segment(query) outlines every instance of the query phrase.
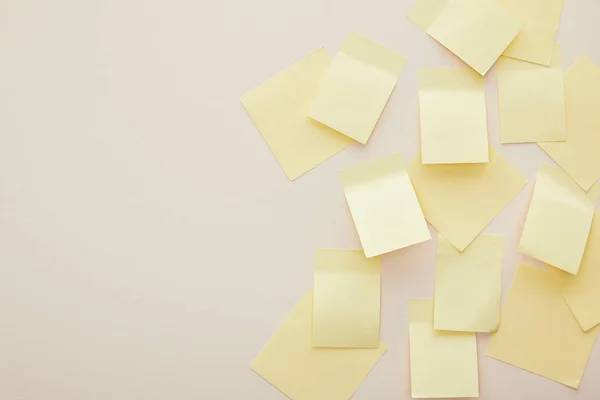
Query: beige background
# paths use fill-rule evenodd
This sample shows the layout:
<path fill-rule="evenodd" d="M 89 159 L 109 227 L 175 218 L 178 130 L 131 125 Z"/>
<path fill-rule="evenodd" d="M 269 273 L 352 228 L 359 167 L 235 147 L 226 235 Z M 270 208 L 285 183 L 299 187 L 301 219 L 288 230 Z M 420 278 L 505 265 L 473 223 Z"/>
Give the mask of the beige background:
<path fill-rule="evenodd" d="M 249 369 L 249 364 L 312 282 L 313 252 L 316 247 L 356 248 L 360 245 L 335 171 L 400 150 L 409 161 L 418 151 L 416 67 L 460 66 L 460 62 L 405 18 L 414 0 L 218 0 L 0 0 L 0 398 L 8 400 L 81 400 L 224 399 L 277 400 L 285 397 Z M 356 144 L 293 183 L 287 180 L 238 100 L 241 94 L 323 45 L 335 55 L 348 29 L 354 29 L 406 55 L 410 60 L 367 147 Z M 390 348 L 357 392 L 354 399 L 409 399 L 407 298 L 432 296 L 435 240 L 384 256 L 381 340 Z M 488 336 L 479 337 L 481 398 L 486 400 L 523 399 L 600 399 L 600 345 L 596 346 L 579 392 L 483 356 Z M 567 67 L 583 52 L 600 64 L 600 2 L 596 0 L 567 0 L 559 37 Z M 505 295 L 520 257 L 515 250 L 532 188 L 531 183 L 485 231 L 506 234 Z M 501 146 L 501 152 L 531 180 L 541 162 L 551 162 L 535 145 Z M 491 142 L 499 144 L 495 71 L 486 77 Z"/>

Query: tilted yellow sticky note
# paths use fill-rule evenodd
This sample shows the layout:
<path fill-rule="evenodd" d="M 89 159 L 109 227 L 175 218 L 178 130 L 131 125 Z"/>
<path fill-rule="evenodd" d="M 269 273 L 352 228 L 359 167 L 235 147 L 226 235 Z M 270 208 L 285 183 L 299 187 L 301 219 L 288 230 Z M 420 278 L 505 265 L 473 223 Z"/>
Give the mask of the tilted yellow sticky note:
<path fill-rule="evenodd" d="M 595 190 L 586 193 L 562 170 L 542 164 L 538 172 L 533 195 L 518 249 L 521 252 L 573 274 L 577 274 L 585 248 L 592 222 L 597 195 Z"/>
<path fill-rule="evenodd" d="M 502 143 L 515 143 L 549 141 L 565 141 L 567 137 L 565 110 L 565 98 L 561 47 L 556 45 L 550 68 L 506 57 L 501 57 L 498 63 L 498 89 L 500 130 Z"/>
<path fill-rule="evenodd" d="M 503 235 L 481 234 L 461 253 L 440 233 L 438 240 L 435 280 L 434 326 L 436 330 L 473 332 L 494 332 L 498 329 L 500 308 L 502 277 L 503 245 Z"/>
<path fill-rule="evenodd" d="M 313 290 L 308 290 L 264 348 L 260 354 L 251 364 L 252 369 L 291 399 L 296 400 L 348 400 L 373 368 L 387 349 L 381 343 L 377 349 L 340 349 L 312 348 L 311 343 L 313 300 Z"/>
<path fill-rule="evenodd" d="M 435 331 L 433 327 L 433 299 L 409 299 L 409 319 L 411 390 L 413 398 L 479 397 L 477 349 L 476 334 L 468 332 L 449 332 Z"/>
<path fill-rule="evenodd" d="M 540 147 L 578 183 L 584 190 L 588 190 L 600 177 L 600 158 L 597 153 L 600 146 L 600 111 L 600 68 L 585 56 L 581 56 L 564 74 L 567 135 L 567 142 L 557 142 L 539 143 Z"/>
<path fill-rule="evenodd" d="M 370 257 L 380 255 L 431 239 L 430 234 L 421 209 L 400 153 L 368 162 L 340 171 L 340 177 L 346 198 L 360 239 L 366 256 Z"/>
<path fill-rule="evenodd" d="M 320 249 L 316 251 L 314 273 L 313 339 L 312 343 L 313 347 L 354 348 L 379 348 L 381 270 L 381 261 L 380 257 L 365 258 L 363 250 Z"/>
<path fill-rule="evenodd" d="M 522 264 L 518 268 L 506 300 L 501 311 L 501 323 L 498 331 L 492 335 L 486 354 L 491 357 L 574 388 L 578 388 L 598 332 L 598 327 L 587 332 L 583 332 L 548 273 L 540 269 Z"/>
<path fill-rule="evenodd" d="M 494 147 L 490 146 L 489 153 L 489 163 L 485 164 L 423 165 L 420 154 L 409 164 L 408 171 L 426 219 L 456 247 L 462 252 L 471 242 L 493 219 L 527 184 L 525 177 L 504 158 Z"/>
<path fill-rule="evenodd" d="M 347 36 L 340 51 L 333 60 L 331 67 L 321 86 L 315 99 L 308 111 L 308 116 L 356 140 L 362 144 L 366 144 L 394 88 L 402 70 L 406 62 L 406 58 L 392 50 L 354 32 L 350 32 Z"/>
<path fill-rule="evenodd" d="M 330 60 L 324 49 L 320 49 L 242 96 L 241 100 L 245 108 L 289 179 L 293 180 L 344 149 L 353 142 L 351 139 L 307 117 L 306 113 L 317 92 L 330 65 Z"/>
<path fill-rule="evenodd" d="M 514 40 L 504 52 L 504 55 L 529 62 L 549 66 L 551 61 L 554 46 L 562 12 L 564 0 L 496 0 L 498 4 L 509 12 L 523 24 L 522 29 Z"/>
<path fill-rule="evenodd" d="M 428 68 L 419 70 L 419 102 L 422 160 L 424 164 L 481 163 L 488 162 L 488 140 L 485 95 L 483 78 L 470 68 Z"/>

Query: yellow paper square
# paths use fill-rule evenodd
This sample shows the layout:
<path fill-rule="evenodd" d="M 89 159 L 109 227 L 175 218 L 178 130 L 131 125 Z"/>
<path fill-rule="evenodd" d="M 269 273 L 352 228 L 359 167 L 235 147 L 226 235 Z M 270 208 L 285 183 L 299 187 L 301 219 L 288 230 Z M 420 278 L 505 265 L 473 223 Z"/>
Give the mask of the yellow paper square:
<path fill-rule="evenodd" d="M 489 153 L 489 163 L 485 164 L 423 165 L 420 154 L 409 164 L 408 171 L 426 219 L 458 249 L 462 252 L 471 242 L 493 219 L 527 184 L 525 177 L 504 158 L 494 147 L 490 146 Z"/>
<path fill-rule="evenodd" d="M 578 183 L 584 190 L 588 190 L 600 177 L 600 158 L 597 153 L 600 146 L 600 103 L 600 68 L 583 55 L 564 74 L 567 135 L 567 142 L 557 142 L 539 143 L 540 147 Z"/>
<path fill-rule="evenodd" d="M 499 329 L 492 337 L 489 343 L 486 354 L 491 357 L 574 388 L 578 388 L 598 332 L 597 328 L 584 333 L 546 271 L 522 264 L 518 268 L 506 300 L 501 311 L 501 323 Z"/>
<path fill-rule="evenodd" d="M 436 398 L 479 397 L 478 378 L 477 344 L 475 333 L 465 332 L 442 332 L 433 330 L 433 299 L 409 299 L 410 368 L 411 372 L 411 390 L 413 398 Z"/>
<path fill-rule="evenodd" d="M 314 275 L 313 338 L 312 343 L 313 347 L 352 348 L 377 348 L 379 344 L 381 269 L 381 261 L 380 257 L 365 258 L 363 250 L 348 250 L 320 249 L 316 251 Z"/>
<path fill-rule="evenodd" d="M 482 75 L 484 76 L 520 31 L 521 24 L 493 0 L 447 0 L 446 5 L 428 28 L 426 32 Z"/>
<path fill-rule="evenodd" d="M 340 177 L 346 198 L 360 239 L 366 256 L 370 257 L 380 255 L 431 239 L 430 234 L 421 209 L 400 153 L 368 162 L 340 171 Z"/>
<path fill-rule="evenodd" d="M 503 243 L 503 235 L 480 234 L 463 252 L 459 252 L 447 239 L 440 234 L 438 240 L 435 280 L 434 326 L 435 330 L 477 332 L 494 332 L 498 329 L 500 308 L 502 277 Z"/>
<path fill-rule="evenodd" d="M 594 190 L 587 194 L 562 170 L 542 164 L 538 172 L 533 195 L 518 249 L 521 252 L 573 274 L 577 274 L 588 238 L 597 198 Z"/>
<path fill-rule="evenodd" d="M 419 101 L 422 159 L 424 164 L 483 163 L 488 161 L 488 141 L 486 108 L 483 78 L 470 68 L 430 68 L 419 70 Z"/>
<path fill-rule="evenodd" d="M 251 364 L 252 369 L 291 399 L 296 400 L 348 400 L 373 368 L 387 349 L 381 343 L 377 349 L 340 349 L 312 348 L 311 343 L 311 326 L 313 306 L 313 292 L 309 289 L 278 330 L 269 341 L 258 357 Z"/>
<path fill-rule="evenodd" d="M 293 180 L 344 149 L 353 142 L 351 139 L 307 117 L 306 111 L 313 100 L 324 77 L 330 66 L 330 60 L 324 49 L 320 49 L 252 90 L 241 97 L 242 103 L 289 179 Z"/>
<path fill-rule="evenodd" d="M 342 46 L 341 50 L 333 60 L 331 67 L 320 88 L 317 95 L 308 112 L 310 117 L 356 140 L 362 144 L 366 144 L 395 86 L 401 72 L 406 62 L 406 58 L 390 49 L 354 32 L 350 32 Z"/>
<path fill-rule="evenodd" d="M 501 57 L 498 63 L 498 87 L 500 130 L 502 143 L 515 143 L 549 141 L 563 141 L 567 140 L 565 109 L 565 99 L 561 47 L 556 45 L 550 68 L 506 57 Z"/>

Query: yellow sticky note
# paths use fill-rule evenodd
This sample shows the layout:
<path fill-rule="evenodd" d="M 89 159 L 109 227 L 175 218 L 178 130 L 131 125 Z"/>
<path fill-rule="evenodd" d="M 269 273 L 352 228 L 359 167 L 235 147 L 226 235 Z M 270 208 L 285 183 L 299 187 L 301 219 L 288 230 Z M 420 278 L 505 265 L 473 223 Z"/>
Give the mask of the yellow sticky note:
<path fill-rule="evenodd" d="M 557 142 L 539 143 L 540 147 L 578 183 L 584 190 L 588 190 L 600 177 L 600 158 L 597 153 L 600 148 L 600 107 L 600 68 L 583 55 L 564 74 L 567 135 L 567 142 Z"/>
<path fill-rule="evenodd" d="M 476 334 L 468 332 L 450 332 L 434 331 L 433 326 L 433 299 L 409 299 L 409 308 L 410 365 L 411 373 L 411 390 L 413 398 L 436 398 L 479 397 L 477 351 Z"/>
<path fill-rule="evenodd" d="M 419 103 L 422 158 L 423 164 L 481 163 L 488 162 L 488 142 L 486 108 L 483 78 L 470 68 L 430 68 L 419 70 Z"/>
<path fill-rule="evenodd" d="M 427 29 L 426 32 L 482 75 L 484 76 L 520 31 L 521 25 L 516 19 L 503 9 L 493 0 L 447 0 L 446 5 Z"/>
<path fill-rule="evenodd" d="M 320 49 L 242 96 L 241 101 L 287 176 L 291 180 L 295 179 L 344 149 L 353 142 L 351 139 L 307 117 L 306 113 L 317 92 L 322 81 L 330 66 L 330 60 L 324 49 Z"/>
<path fill-rule="evenodd" d="M 502 143 L 515 143 L 549 141 L 565 141 L 567 137 L 565 110 L 565 98 L 561 47 L 556 45 L 550 68 L 506 57 L 501 57 L 498 63 L 498 87 L 500 130 Z"/>
<path fill-rule="evenodd" d="M 562 170 L 542 164 L 538 172 L 533 195 L 518 249 L 521 252 L 573 274 L 577 274 L 588 238 L 592 222 L 597 195 L 595 191 L 585 192 Z"/>
<path fill-rule="evenodd" d="M 354 348 L 379 348 L 381 265 L 380 257 L 365 258 L 363 250 L 350 250 L 320 249 L 316 251 L 314 274 L 313 347 Z"/>
<path fill-rule="evenodd" d="M 308 116 L 354 139 L 362 144 L 366 144 L 395 86 L 401 72 L 406 62 L 406 58 L 390 49 L 354 32 L 350 32 L 347 36 L 340 51 L 333 60 L 331 67 L 321 86 L 315 99 L 308 111 Z"/>
<path fill-rule="evenodd" d="M 309 290 L 292 311 L 279 329 L 270 340 L 260 354 L 251 364 L 252 369 L 292 400 L 348 400 L 387 350 L 382 343 L 377 349 L 342 349 L 312 348 L 311 343 L 313 300 L 313 290 Z"/>
<path fill-rule="evenodd" d="M 494 332 L 498 329 L 500 308 L 502 277 L 503 239 L 502 235 L 480 234 L 463 252 L 459 252 L 447 239 L 440 234 L 438 240 L 435 280 L 434 326 L 435 330 L 477 332 Z"/>
<path fill-rule="evenodd" d="M 505 51 L 504 55 L 530 62 L 549 66 L 551 61 L 554 46 L 562 12 L 564 0 L 496 0 L 498 4 L 509 12 L 523 24 L 522 29 L 514 40 Z"/>
<path fill-rule="evenodd" d="M 494 147 L 490 146 L 489 153 L 489 163 L 483 164 L 424 165 L 420 154 L 409 164 L 408 171 L 426 219 L 456 247 L 462 252 L 471 242 L 493 219 L 527 184 L 525 177 L 504 158 Z"/>
<path fill-rule="evenodd" d="M 498 331 L 492 335 L 486 354 L 491 357 L 574 388 L 578 388 L 598 332 L 598 328 L 583 332 L 547 272 L 522 263 L 518 268 L 506 300 L 501 311 L 501 323 Z"/>
<path fill-rule="evenodd" d="M 339 172 L 345 195 L 360 239 L 366 256 L 370 257 L 379 255 L 431 239 L 430 234 L 421 209 L 400 153 L 368 162 L 343 170 Z"/>

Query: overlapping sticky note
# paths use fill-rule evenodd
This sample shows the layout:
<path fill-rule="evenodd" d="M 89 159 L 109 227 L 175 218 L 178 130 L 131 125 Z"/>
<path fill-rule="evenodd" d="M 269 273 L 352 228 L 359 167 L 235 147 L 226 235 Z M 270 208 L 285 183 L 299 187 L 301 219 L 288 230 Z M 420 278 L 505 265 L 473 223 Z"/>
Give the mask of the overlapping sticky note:
<path fill-rule="evenodd" d="M 488 146 L 487 123 L 485 96 L 483 78 L 470 68 L 429 68 L 419 70 L 419 99 L 422 163 L 427 164 L 478 163 L 488 162 Z"/>
<path fill-rule="evenodd" d="M 379 343 L 381 268 L 381 261 L 380 257 L 365 258 L 363 250 L 318 249 L 315 256 L 314 281 L 313 336 L 312 343 L 313 347 L 349 348 L 379 348 Z"/>
<path fill-rule="evenodd" d="M 504 158 L 494 147 L 490 146 L 489 153 L 489 163 L 483 164 L 424 165 L 420 154 L 409 164 L 408 171 L 426 219 L 460 251 L 464 250 L 471 242 L 493 219 L 527 184 L 525 177 Z"/>
<path fill-rule="evenodd" d="M 547 67 L 502 56 L 498 63 L 498 82 L 499 114 L 501 138 L 502 143 L 510 143 L 563 141 L 567 139 L 565 108 L 565 99 L 561 47 L 557 45 L 554 49 L 551 66 Z"/>
<path fill-rule="evenodd" d="M 487 349 L 487 355 L 499 360 L 574 388 L 578 388 L 598 332 L 598 327 L 585 332 L 581 329 L 548 272 L 523 264 L 518 269 L 501 312 L 501 323 L 498 331 L 492 337 Z"/>
<path fill-rule="evenodd" d="M 362 144 L 366 144 L 395 86 L 401 72 L 406 62 L 406 58 L 392 50 L 354 32 L 349 32 L 343 44 L 340 52 L 336 56 L 313 102 L 308 111 L 310 117 L 354 139 Z"/>
<path fill-rule="evenodd" d="M 370 257 L 379 255 L 431 239 L 430 234 L 401 155 L 397 153 L 389 156 L 374 160 L 340 171 L 340 177 L 346 198 L 360 239 L 366 256 Z"/>
<path fill-rule="evenodd" d="M 387 349 L 382 343 L 375 349 L 343 349 L 313 348 L 311 342 L 313 299 L 313 293 L 310 289 L 295 307 L 278 330 L 269 341 L 258 357 L 251 364 L 252 369 L 291 399 L 296 400 L 348 400 Z"/>
<path fill-rule="evenodd" d="M 476 337 L 475 333 L 465 332 L 445 332 L 433 330 L 433 299 L 409 299 L 410 368 L 411 372 L 411 392 L 413 398 L 440 398 L 463 397 L 479 397 L 477 349 Z"/>
<path fill-rule="evenodd" d="M 307 117 L 306 113 L 317 92 L 330 65 L 330 60 L 324 49 L 320 49 L 242 96 L 241 101 L 289 179 L 293 180 L 344 149 L 354 141 L 347 137 Z"/>
<path fill-rule="evenodd" d="M 438 240 L 435 280 L 434 328 L 437 330 L 476 332 L 494 332 L 498 329 L 499 321 L 502 277 L 503 239 L 502 235 L 481 234 L 461 253 L 440 233 Z"/>

